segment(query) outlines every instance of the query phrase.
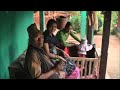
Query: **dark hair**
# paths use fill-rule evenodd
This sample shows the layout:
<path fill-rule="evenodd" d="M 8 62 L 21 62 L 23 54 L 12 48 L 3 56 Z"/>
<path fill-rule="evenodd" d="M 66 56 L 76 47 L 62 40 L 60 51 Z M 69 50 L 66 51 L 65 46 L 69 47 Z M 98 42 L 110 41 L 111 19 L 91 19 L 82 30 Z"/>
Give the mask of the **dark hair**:
<path fill-rule="evenodd" d="M 69 22 L 67 22 L 65 26 L 65 28 L 69 28 L 67 27 L 71 26 L 73 25 Z"/>
<path fill-rule="evenodd" d="M 47 29 L 53 24 L 55 23 L 56 25 L 57 23 L 54 19 L 50 19 L 47 23 Z"/>

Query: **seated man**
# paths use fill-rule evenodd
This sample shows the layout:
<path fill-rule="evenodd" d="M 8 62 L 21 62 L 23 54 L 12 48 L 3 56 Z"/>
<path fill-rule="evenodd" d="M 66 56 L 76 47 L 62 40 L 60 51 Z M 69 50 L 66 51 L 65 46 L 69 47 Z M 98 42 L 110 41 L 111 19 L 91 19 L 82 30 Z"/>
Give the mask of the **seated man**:
<path fill-rule="evenodd" d="M 72 30 L 72 24 L 70 22 L 66 22 L 68 23 L 66 24 L 64 29 L 59 31 L 58 32 L 56 35 L 57 38 L 61 44 L 61 49 L 65 50 L 69 55 L 71 53 L 68 51 L 66 51 L 66 48 L 69 49 L 68 47 L 69 47 L 73 48 L 74 46 L 74 50 L 69 50 L 71 51 L 75 51 L 76 50 L 75 45 L 75 43 L 67 43 L 66 41 L 68 38 L 70 34 L 75 40 L 77 40 L 79 43 L 80 41 L 74 34 L 71 30 Z"/>
<path fill-rule="evenodd" d="M 46 53 L 43 49 L 42 50 L 44 38 L 41 32 L 39 32 L 41 31 L 37 29 L 36 24 L 31 24 L 28 28 L 27 30 L 29 35 L 29 40 L 27 52 L 26 54 L 24 67 L 25 71 L 29 74 L 30 77 L 28 78 L 35 79 L 56 79 L 65 78 L 65 74 L 64 72 L 60 72 L 60 71 L 62 68 L 63 67 L 61 62 L 59 63 L 55 66 L 54 66 L 50 60 L 49 56 Z"/>

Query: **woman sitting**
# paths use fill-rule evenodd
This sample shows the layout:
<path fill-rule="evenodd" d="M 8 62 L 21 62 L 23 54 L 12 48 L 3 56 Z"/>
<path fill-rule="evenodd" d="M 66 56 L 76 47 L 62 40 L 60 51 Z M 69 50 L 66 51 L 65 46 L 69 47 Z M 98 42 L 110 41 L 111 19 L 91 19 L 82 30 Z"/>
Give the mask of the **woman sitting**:
<path fill-rule="evenodd" d="M 64 50 L 59 49 L 60 45 L 60 44 L 57 39 L 53 34 L 53 33 L 57 28 L 57 24 L 55 20 L 51 19 L 50 19 L 47 24 L 47 30 L 45 30 L 44 34 L 43 32 L 44 38 L 44 48 L 49 57 L 50 57 L 52 62 L 54 63 L 52 64 L 56 64 L 57 59 L 58 61 L 61 60 L 64 62 L 66 62 L 65 56 L 66 57 L 68 58 L 70 56 L 63 51 Z M 80 77 L 79 73 L 80 73 L 78 69 L 77 70 L 77 66 L 74 71 L 76 72 L 73 72 L 78 74 L 76 74 L 77 76 L 77 79 L 79 75 Z M 65 54 L 61 54 L 58 52 L 61 52 Z M 74 75 L 74 80 L 76 77 L 75 77 L 75 73 Z M 66 69 L 63 70 L 66 72 Z"/>
<path fill-rule="evenodd" d="M 67 22 L 64 29 L 58 31 L 56 35 L 57 38 L 61 44 L 61 49 L 62 49 L 66 52 L 71 56 L 77 56 L 76 50 L 77 50 L 76 44 L 72 42 L 73 43 L 69 43 L 65 41 L 68 39 L 69 35 L 75 39 L 76 41 L 80 42 L 80 39 L 77 38 L 72 31 L 73 28 L 71 23 L 69 22 Z"/>
<path fill-rule="evenodd" d="M 29 40 L 27 52 L 26 54 L 24 67 L 26 72 L 27 72 L 29 76 L 28 78 L 33 79 L 56 79 L 65 78 L 65 74 L 62 73 L 61 75 L 60 70 L 63 68 L 61 61 L 60 63 L 58 63 L 55 67 L 50 60 L 49 56 L 46 53 L 43 49 L 42 50 L 44 38 L 41 32 L 39 32 L 41 31 L 37 29 L 36 24 L 31 24 L 28 28 L 27 30 L 29 35 Z M 58 74 L 59 72 L 60 74 Z"/>

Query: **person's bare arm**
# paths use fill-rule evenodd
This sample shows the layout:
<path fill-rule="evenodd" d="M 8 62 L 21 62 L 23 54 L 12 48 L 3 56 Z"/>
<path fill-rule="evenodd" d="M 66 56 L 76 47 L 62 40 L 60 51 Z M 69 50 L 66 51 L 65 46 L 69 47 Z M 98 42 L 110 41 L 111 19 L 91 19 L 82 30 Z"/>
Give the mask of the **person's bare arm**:
<path fill-rule="evenodd" d="M 60 60 L 67 61 L 65 59 L 58 55 L 50 53 L 49 46 L 49 44 L 48 43 L 44 43 L 44 48 L 46 52 L 50 58 L 56 58 L 54 59 L 58 58 L 62 59 Z"/>
<path fill-rule="evenodd" d="M 49 45 L 48 43 L 44 43 L 43 47 L 44 46 L 45 53 L 46 52 L 50 58 L 56 58 L 56 55 L 51 53 L 50 54 Z"/>
<path fill-rule="evenodd" d="M 33 53 L 26 59 L 30 59 L 26 61 L 28 61 L 28 66 L 27 64 L 29 72 L 33 79 L 47 79 L 51 77 L 52 75 L 61 70 L 62 66 L 61 62 L 60 64 L 57 64 L 59 65 L 48 72 L 44 73 L 41 72 L 41 63 L 42 62 L 38 61 L 38 59 L 35 53 Z"/>
<path fill-rule="evenodd" d="M 66 52 L 61 49 L 57 47 L 56 48 L 56 49 L 62 51 L 64 53 L 65 57 L 70 57 Z"/>

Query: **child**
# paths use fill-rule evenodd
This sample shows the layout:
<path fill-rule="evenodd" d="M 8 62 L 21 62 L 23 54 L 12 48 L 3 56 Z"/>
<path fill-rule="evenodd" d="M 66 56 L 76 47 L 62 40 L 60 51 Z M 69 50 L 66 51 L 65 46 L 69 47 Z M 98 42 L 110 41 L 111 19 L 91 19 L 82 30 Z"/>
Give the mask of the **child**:
<path fill-rule="evenodd" d="M 78 52 L 77 52 L 79 57 L 86 57 L 87 51 L 91 50 L 93 47 L 93 45 L 87 44 L 87 39 L 81 39 L 81 43 L 82 44 L 78 45 Z"/>

